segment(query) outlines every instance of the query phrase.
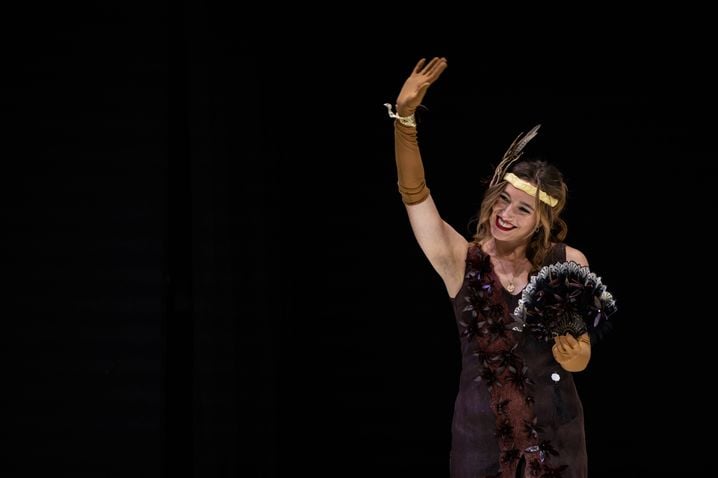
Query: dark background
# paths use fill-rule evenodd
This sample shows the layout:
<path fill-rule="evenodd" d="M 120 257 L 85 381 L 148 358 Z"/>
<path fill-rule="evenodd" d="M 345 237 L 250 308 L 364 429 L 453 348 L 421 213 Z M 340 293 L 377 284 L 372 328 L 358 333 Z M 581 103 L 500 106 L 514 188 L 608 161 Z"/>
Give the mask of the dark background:
<path fill-rule="evenodd" d="M 13 44 L 4 81 L 3 263 L 8 301 L 5 398 L 11 446 L 0 466 L 3 476 L 32 476 L 51 470 L 55 476 L 245 476 L 447 476 L 451 413 L 459 374 L 458 335 L 443 285 L 414 241 L 396 186 L 391 122 L 382 103 L 393 102 L 407 74 L 421 56 L 446 55 L 450 66 L 426 97 L 420 137 L 429 186 L 444 218 L 469 238 L 468 222 L 480 204 L 482 184 L 514 136 L 540 122 L 543 126 L 530 149 L 546 154 L 564 173 L 569 187 L 568 243 L 582 250 L 618 300 L 614 333 L 595 349 L 590 369 L 575 376 L 585 407 L 591 476 L 700 476 L 708 470 L 709 439 L 699 439 L 696 430 L 711 434 L 711 321 L 712 237 L 714 158 L 710 117 L 712 98 L 696 39 L 682 48 L 653 36 L 612 49 L 575 26 L 564 39 L 551 44 L 540 34 L 498 39 L 481 29 L 491 22 L 486 18 L 461 35 L 399 34 L 391 22 L 368 21 L 353 29 L 346 20 L 284 29 L 217 4 L 187 2 L 166 10 L 103 5 L 61 14 L 73 18 L 58 29 L 51 11 Z M 580 56 L 567 43 L 580 42 Z"/>

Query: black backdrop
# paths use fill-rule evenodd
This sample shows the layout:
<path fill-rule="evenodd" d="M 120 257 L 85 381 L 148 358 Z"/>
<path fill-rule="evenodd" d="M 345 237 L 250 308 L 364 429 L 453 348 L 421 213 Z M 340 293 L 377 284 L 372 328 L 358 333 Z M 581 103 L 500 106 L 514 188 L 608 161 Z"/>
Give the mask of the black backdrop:
<path fill-rule="evenodd" d="M 707 471 L 708 442 L 690 431 L 710 423 L 710 334 L 700 324 L 711 318 L 699 297 L 710 297 L 711 245 L 709 233 L 712 173 L 710 130 L 699 118 L 711 109 L 699 65 L 688 56 L 647 54 L 641 44 L 610 53 L 589 42 L 579 58 L 561 43 L 519 52 L 485 34 L 401 38 L 380 21 L 353 30 L 342 23 L 294 31 L 257 27 L 253 18 L 214 3 L 185 3 L 169 17 L 146 9 L 141 16 L 118 7 L 98 6 L 47 41 L 30 42 L 17 56 L 18 74 L 7 82 L 3 123 L 9 152 L 3 190 L 4 244 L 10 331 L 7 342 L 9 433 L 13 445 L 2 467 L 7 476 L 32 476 L 48 469 L 61 476 L 172 476 L 192 470 L 192 476 L 447 476 L 451 411 L 458 378 L 458 338 L 444 287 L 415 244 L 396 188 L 391 123 L 382 104 L 392 101 L 419 56 L 447 55 L 450 67 L 427 95 L 420 135 L 429 186 L 445 219 L 463 233 L 480 202 L 482 182 L 513 137 L 537 123 L 544 125 L 532 146 L 562 168 L 569 186 L 569 243 L 583 250 L 619 301 L 614 333 L 596 349 L 589 370 L 576 376 L 585 409 L 591 476 L 696 476 Z M 689 84 L 667 82 L 667 72 L 680 71 Z"/>

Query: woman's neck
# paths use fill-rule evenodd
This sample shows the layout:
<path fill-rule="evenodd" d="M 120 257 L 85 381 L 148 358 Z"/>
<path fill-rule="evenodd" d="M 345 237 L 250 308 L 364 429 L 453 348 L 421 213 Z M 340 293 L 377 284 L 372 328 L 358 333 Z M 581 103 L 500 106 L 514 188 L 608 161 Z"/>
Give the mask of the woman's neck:
<path fill-rule="evenodd" d="M 527 247 L 526 243 L 507 242 L 503 241 L 496 241 L 493 237 L 485 244 L 489 246 L 485 248 L 486 252 L 508 262 L 512 262 L 516 263 L 521 262 L 527 259 L 526 253 Z"/>

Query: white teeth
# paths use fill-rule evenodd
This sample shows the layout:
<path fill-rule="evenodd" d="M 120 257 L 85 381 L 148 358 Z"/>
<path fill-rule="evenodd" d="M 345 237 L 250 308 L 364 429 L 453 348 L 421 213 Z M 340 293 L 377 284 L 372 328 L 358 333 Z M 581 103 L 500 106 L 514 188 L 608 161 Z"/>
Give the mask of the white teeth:
<path fill-rule="evenodd" d="M 500 225 L 505 228 L 514 227 L 513 225 L 507 222 L 506 222 L 499 217 L 497 217 Z"/>

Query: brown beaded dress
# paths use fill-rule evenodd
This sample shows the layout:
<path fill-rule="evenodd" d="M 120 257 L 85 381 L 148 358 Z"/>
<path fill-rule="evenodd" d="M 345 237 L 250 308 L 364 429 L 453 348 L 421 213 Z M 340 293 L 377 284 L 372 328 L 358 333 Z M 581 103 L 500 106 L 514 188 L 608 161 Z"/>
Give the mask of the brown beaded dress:
<path fill-rule="evenodd" d="M 522 293 L 511 295 L 503 287 L 493 271 L 489 256 L 475 244 L 471 244 L 467 253 L 465 278 L 461 288 L 452 302 L 460 334 L 462 368 L 453 417 L 450 468 L 452 478 L 517 477 L 543 477 L 578 478 L 587 476 L 587 463 L 582 406 L 571 373 L 564 370 L 554 359 L 551 350 L 553 342 L 540 341 L 527 331 L 519 332 L 512 330 L 512 313 Z M 564 244 L 556 244 L 545 258 L 544 265 L 566 260 Z"/>

